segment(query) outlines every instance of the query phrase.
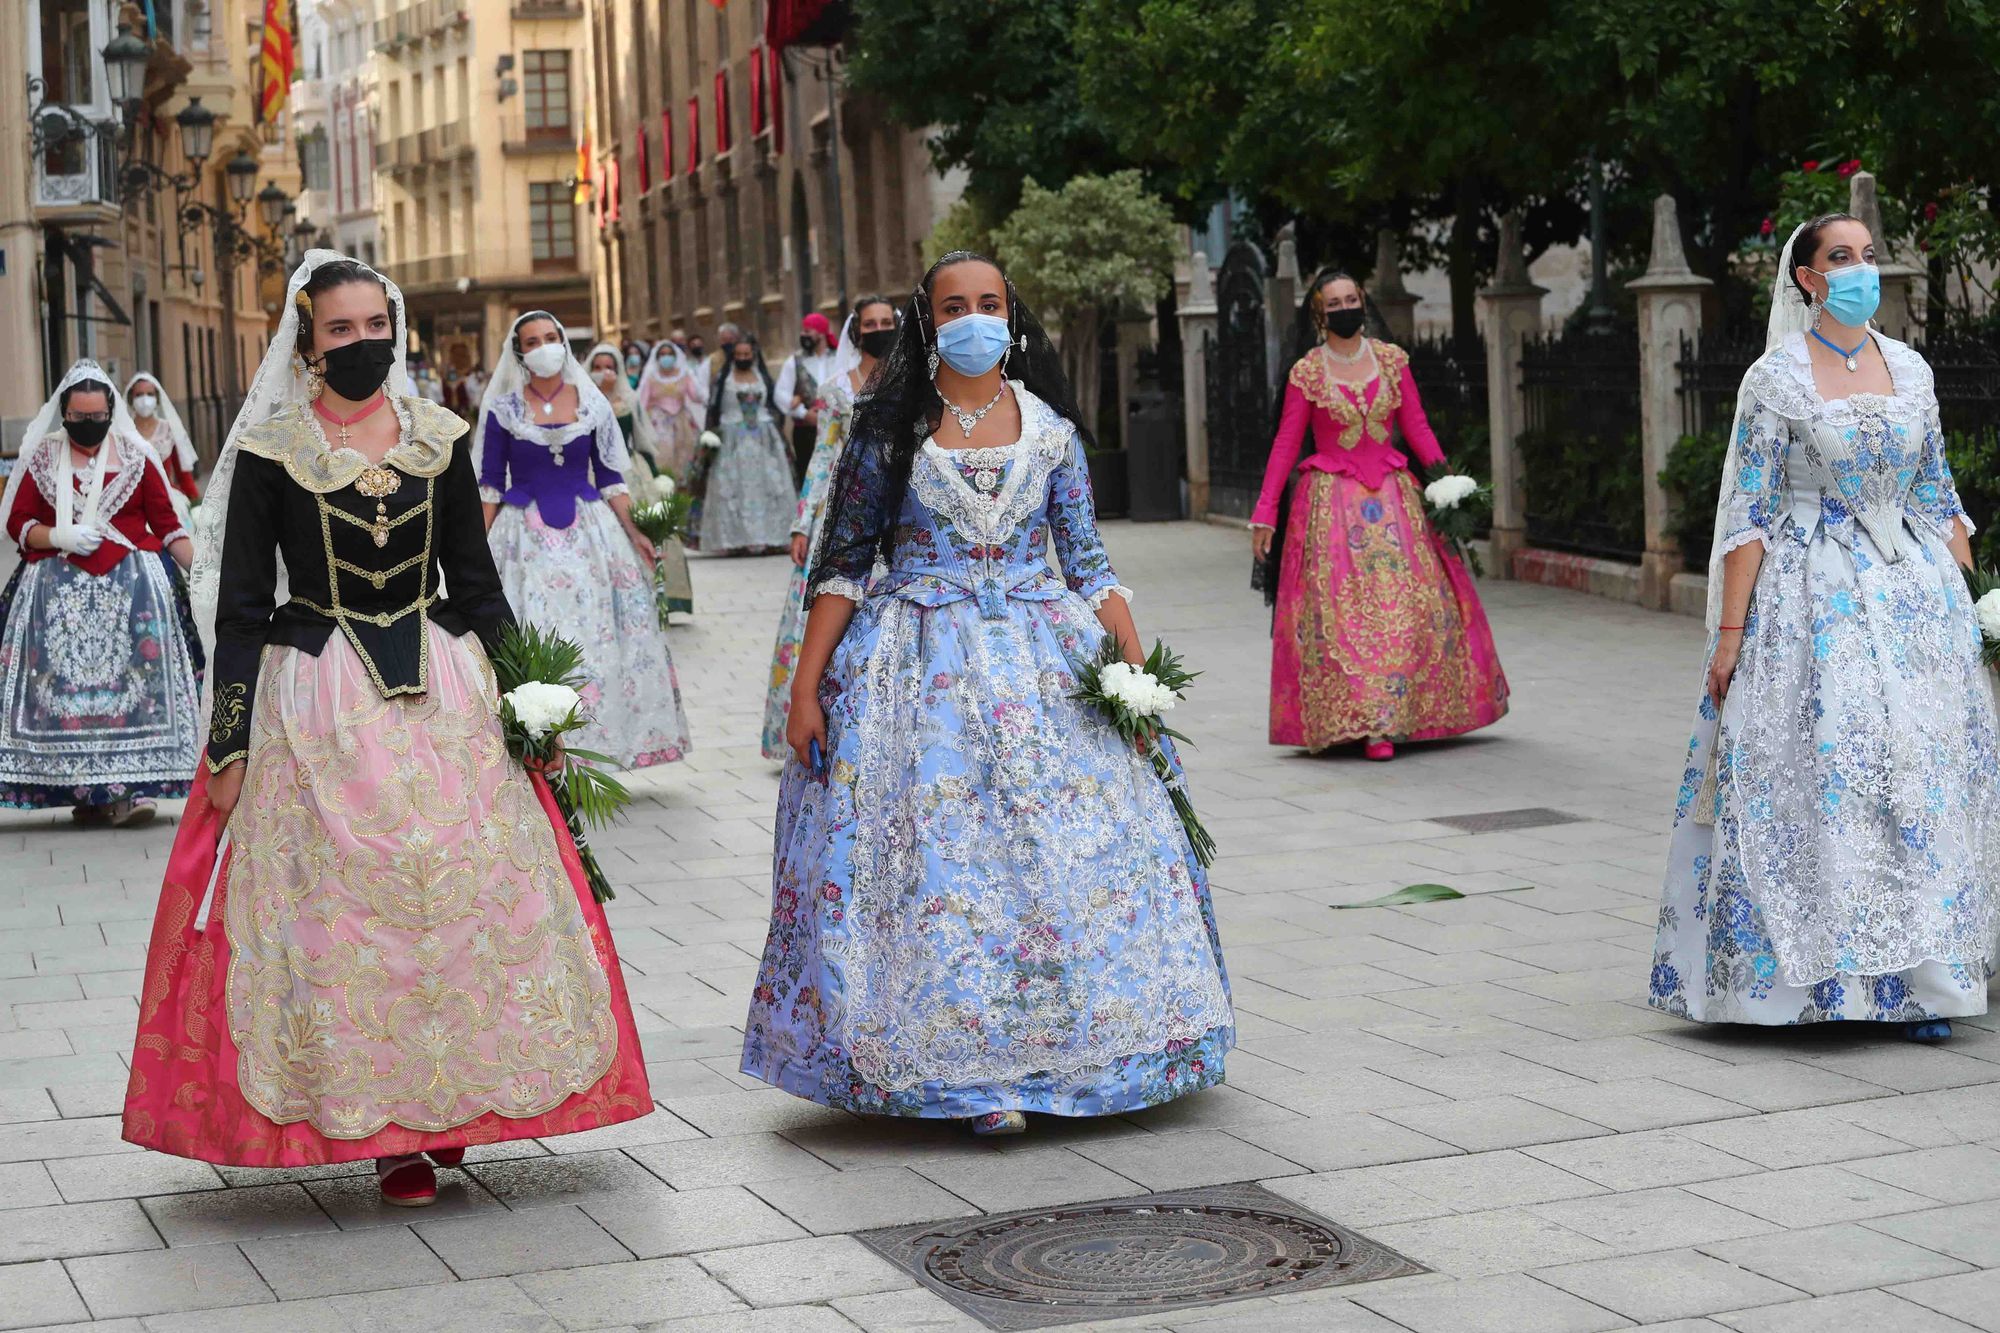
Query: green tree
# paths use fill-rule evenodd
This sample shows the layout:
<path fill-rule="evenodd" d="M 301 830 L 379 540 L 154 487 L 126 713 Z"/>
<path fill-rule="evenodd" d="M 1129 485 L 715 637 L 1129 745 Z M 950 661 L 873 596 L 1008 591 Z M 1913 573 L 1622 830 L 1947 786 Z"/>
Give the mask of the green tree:
<path fill-rule="evenodd" d="M 1129 170 L 1106 176 L 1074 176 L 1058 191 L 1047 190 L 1031 178 L 1023 184 L 1021 205 L 993 235 L 998 255 L 1022 296 L 1044 321 L 1058 329 L 1063 358 L 1086 421 L 1096 421 L 1099 398 L 1098 341 L 1104 319 L 1126 311 L 1148 310 L 1170 287 L 1176 250 L 1173 216 L 1165 202 L 1145 190 L 1140 172 Z"/>

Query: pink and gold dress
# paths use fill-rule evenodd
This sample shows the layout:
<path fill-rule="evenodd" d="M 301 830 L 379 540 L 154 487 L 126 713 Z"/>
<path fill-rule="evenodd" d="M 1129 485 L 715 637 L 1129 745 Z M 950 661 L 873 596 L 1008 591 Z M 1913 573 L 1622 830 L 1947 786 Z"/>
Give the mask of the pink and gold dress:
<path fill-rule="evenodd" d="M 332 450 L 311 415 L 294 405 L 242 435 L 222 552 L 209 745 L 168 863 L 147 959 L 123 1123 L 126 1140 L 175 1155 L 244 1166 L 299 1167 L 573 1132 L 646 1115 L 653 1108 L 641 1051 L 611 937 L 545 782 L 507 754 L 488 649 L 512 616 L 485 538 L 464 422 L 442 407 L 411 397 L 393 399 L 403 438 L 379 465 L 348 449 Z M 238 759 L 248 766 L 222 855 L 207 782 Z"/>
<path fill-rule="evenodd" d="M 1371 339 L 1379 374 L 1362 386 L 1334 379 L 1323 348 L 1316 348 L 1293 365 L 1253 524 L 1275 527 L 1289 487 L 1274 618 L 1270 742 L 1316 751 L 1361 739 L 1422 740 L 1461 734 L 1489 725 L 1507 712 L 1508 686 L 1471 575 L 1430 524 L 1406 454 L 1392 442 L 1391 423 L 1420 463 L 1436 467 L 1445 458 L 1422 410 L 1405 351 Z M 1299 459 L 1310 426 L 1314 451 Z"/>

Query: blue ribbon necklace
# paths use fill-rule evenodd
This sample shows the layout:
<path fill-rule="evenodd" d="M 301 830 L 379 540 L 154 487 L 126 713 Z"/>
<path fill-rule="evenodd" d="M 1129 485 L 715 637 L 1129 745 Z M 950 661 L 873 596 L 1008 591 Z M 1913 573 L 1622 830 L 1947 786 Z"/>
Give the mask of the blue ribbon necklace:
<path fill-rule="evenodd" d="M 1827 347 L 1843 357 L 1846 369 L 1850 372 L 1856 372 L 1858 368 L 1857 355 L 1868 345 L 1868 337 L 1865 332 L 1861 341 L 1851 350 L 1844 349 L 1821 334 L 1818 329 L 1814 328 L 1810 330 L 1813 337 Z"/>

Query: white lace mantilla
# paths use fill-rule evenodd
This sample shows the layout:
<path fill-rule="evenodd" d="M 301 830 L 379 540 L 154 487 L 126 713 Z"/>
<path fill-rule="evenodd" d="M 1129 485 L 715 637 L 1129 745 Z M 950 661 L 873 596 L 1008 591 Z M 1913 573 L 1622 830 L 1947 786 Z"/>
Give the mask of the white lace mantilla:
<path fill-rule="evenodd" d="M 142 482 L 146 465 L 159 466 L 157 458 L 143 442 L 125 439 L 112 434 L 103 447 L 116 449 L 119 465 L 114 475 L 104 484 L 99 503 L 100 524 L 97 529 L 104 538 L 131 550 L 136 550 L 135 544 L 110 522 L 133 497 Z M 29 464 L 29 475 L 52 506 L 58 504 L 60 452 L 69 444 L 66 434 L 53 434 L 44 438 Z M 165 537 L 165 543 L 188 534 L 178 529 Z"/>
<path fill-rule="evenodd" d="M 556 450 L 587 436 L 591 437 L 598 458 L 606 467 L 622 476 L 629 466 L 629 458 L 614 414 L 607 400 L 600 398 L 588 403 L 579 395 L 580 416 L 573 422 L 548 425 L 541 423 L 527 408 L 524 394 L 516 392 L 497 397 L 489 406 L 489 414 L 519 442 Z"/>

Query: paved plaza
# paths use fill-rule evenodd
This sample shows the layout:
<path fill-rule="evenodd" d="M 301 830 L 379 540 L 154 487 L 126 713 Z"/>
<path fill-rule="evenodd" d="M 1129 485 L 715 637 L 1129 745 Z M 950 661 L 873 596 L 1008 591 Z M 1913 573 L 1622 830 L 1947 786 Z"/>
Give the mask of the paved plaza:
<path fill-rule="evenodd" d="M 1034 1123 L 1024 1139 L 978 1142 L 953 1125 L 859 1119 L 761 1087 L 736 1073 L 741 1024 L 765 928 L 776 769 L 756 754 L 764 679 L 787 571 L 778 560 L 696 563 L 698 617 L 672 634 L 697 749 L 688 763 L 637 778 L 644 800 L 600 845 L 620 895 L 610 908 L 661 1110 L 610 1130 L 478 1151 L 426 1212 L 383 1208 L 367 1164 L 284 1173 L 218 1168 L 130 1149 L 117 1122 L 146 940 L 172 829 L 81 832 L 48 817 L 0 815 L 0 1328 L 77 1324 L 118 1333 L 413 1330 L 474 1333 L 647 1328 L 683 1333 L 970 1333 L 982 1327 L 867 1250 L 852 1234 L 878 1227 L 1252 1180 L 1409 1256 L 1431 1273 L 1087 1327 L 1241 1333 L 1575 1333 L 1640 1326 L 1679 1333 L 2000 1329 L 2000 1034 L 1979 1019 L 1942 1049 L 1915 1048 L 1879 1030 L 1702 1031 L 1644 1007 L 1659 872 L 1698 670 L 1699 624 L 1558 590 L 1488 582 L 1488 606 L 1514 692 L 1514 712 L 1491 731 L 1370 766 L 1349 752 L 1314 759 L 1263 744 L 1268 614 L 1251 591 L 1244 533 L 1189 523 L 1106 529 L 1143 633 L 1164 635 L 1206 674 L 1176 722 L 1200 743 L 1188 758 L 1197 801 L 1223 850 L 1213 878 L 1241 1032 L 1224 1087 L 1129 1118 Z M 1332 910 L 1417 881 L 1451 884 L 1469 899 L 1401 909 Z M 1436 820 L 1534 806 L 1575 822 L 1475 833 Z"/>

